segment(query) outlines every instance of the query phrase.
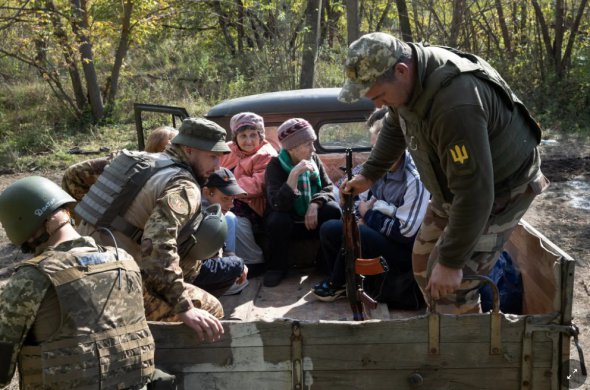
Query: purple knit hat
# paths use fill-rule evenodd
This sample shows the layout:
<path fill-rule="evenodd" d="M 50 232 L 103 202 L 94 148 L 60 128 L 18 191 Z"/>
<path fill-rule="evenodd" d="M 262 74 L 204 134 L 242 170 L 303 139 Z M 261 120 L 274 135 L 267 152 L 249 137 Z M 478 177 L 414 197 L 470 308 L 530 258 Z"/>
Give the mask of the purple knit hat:
<path fill-rule="evenodd" d="M 230 129 L 235 140 L 237 133 L 248 128 L 253 128 L 257 130 L 263 139 L 265 130 L 263 118 L 261 116 L 251 112 L 242 112 L 234 115 L 230 120 Z"/>
<path fill-rule="evenodd" d="M 279 141 L 284 149 L 289 150 L 309 141 L 315 141 L 317 138 L 314 130 L 310 123 L 301 118 L 292 118 L 280 125 L 277 131 Z"/>

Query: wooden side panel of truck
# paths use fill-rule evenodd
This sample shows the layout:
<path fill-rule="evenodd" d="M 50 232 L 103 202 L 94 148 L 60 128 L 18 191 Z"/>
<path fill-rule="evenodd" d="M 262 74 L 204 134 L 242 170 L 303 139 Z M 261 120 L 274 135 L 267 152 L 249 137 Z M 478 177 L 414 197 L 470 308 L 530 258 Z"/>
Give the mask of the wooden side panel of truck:
<path fill-rule="evenodd" d="M 151 327 L 156 341 L 156 361 L 159 366 L 177 375 L 181 388 L 218 389 L 396 389 L 567 389 L 567 382 L 562 380 L 569 361 L 574 261 L 527 224 L 523 223 L 515 230 L 507 250 L 522 272 L 524 285 L 524 315 L 507 315 L 494 312 L 460 316 L 423 313 L 400 319 L 371 320 L 363 322 L 321 320 L 322 311 L 308 313 L 307 318 L 317 315 L 317 320 L 299 320 L 295 318 L 257 319 L 237 321 L 224 321 L 225 334 L 220 342 L 210 344 L 199 342 L 191 330 L 180 324 L 151 323 Z M 244 297 L 246 306 L 253 311 L 264 293 L 260 287 L 255 293 Z M 295 294 L 293 290 L 282 294 Z"/>

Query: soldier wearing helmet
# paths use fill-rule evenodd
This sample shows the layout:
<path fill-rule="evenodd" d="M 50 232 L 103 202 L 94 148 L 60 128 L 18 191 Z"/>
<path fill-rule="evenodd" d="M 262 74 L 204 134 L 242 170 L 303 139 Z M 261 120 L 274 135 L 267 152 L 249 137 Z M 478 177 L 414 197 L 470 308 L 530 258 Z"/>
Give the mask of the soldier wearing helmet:
<path fill-rule="evenodd" d="M 72 226 L 69 207 L 76 201 L 56 184 L 45 178 L 35 176 L 17 180 L 0 195 L 0 221 L 10 241 L 28 251 L 35 251 L 36 257 L 21 263 L 0 293 L 0 387 L 10 383 L 18 361 L 21 388 L 113 388 L 119 386 L 126 388 L 141 388 L 150 380 L 154 372 L 154 342 L 144 315 L 140 269 L 132 257 L 123 250 L 97 245 L 92 238 L 80 236 Z M 125 341 L 134 340 L 133 346 Z"/>
<path fill-rule="evenodd" d="M 93 176 L 83 181 L 95 183 L 74 210 L 82 220 L 78 228 L 80 232 L 93 236 L 99 242 L 108 242 L 109 236 L 98 228 L 104 226 L 112 232 L 121 246 L 133 256 L 141 268 L 144 285 L 144 305 L 147 319 L 155 321 L 181 321 L 193 329 L 201 340 L 215 341 L 224 333 L 220 320 L 224 314 L 221 304 L 217 298 L 194 284 L 195 277 L 200 269 L 200 261 L 212 256 L 221 248 L 225 239 L 226 223 L 214 218 L 204 218 L 201 208 L 201 186 L 210 174 L 219 168 L 220 156 L 230 151 L 225 142 L 226 131 L 214 122 L 200 118 L 187 118 L 182 123 L 177 134 L 162 153 L 122 152 L 108 164 L 102 173 L 84 170 L 94 164 L 73 165 L 66 172 L 61 186 L 77 194 L 75 178 Z M 215 230 L 210 239 L 203 238 L 211 229 Z M 200 228 L 203 220 L 208 228 Z"/>

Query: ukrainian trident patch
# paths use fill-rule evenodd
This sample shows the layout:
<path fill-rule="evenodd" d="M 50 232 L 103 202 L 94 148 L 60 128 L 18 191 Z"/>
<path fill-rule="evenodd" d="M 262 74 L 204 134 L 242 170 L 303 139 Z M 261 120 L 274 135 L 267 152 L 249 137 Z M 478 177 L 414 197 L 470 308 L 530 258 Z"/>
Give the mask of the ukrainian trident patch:
<path fill-rule="evenodd" d="M 464 164 L 465 160 L 469 159 L 469 155 L 466 147 L 463 143 L 463 145 L 455 144 L 450 150 L 453 162 L 461 164 Z"/>
<path fill-rule="evenodd" d="M 463 141 L 459 141 L 448 146 L 449 165 L 455 174 L 464 175 L 472 173 L 474 169 L 474 162 L 471 156 L 471 152 L 469 147 L 467 143 Z"/>

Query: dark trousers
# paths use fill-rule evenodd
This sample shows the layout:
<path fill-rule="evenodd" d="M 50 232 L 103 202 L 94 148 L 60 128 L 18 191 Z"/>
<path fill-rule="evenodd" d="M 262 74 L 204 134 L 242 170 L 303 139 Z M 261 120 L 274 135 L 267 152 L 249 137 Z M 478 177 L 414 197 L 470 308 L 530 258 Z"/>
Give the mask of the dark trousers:
<path fill-rule="evenodd" d="M 413 242 L 401 243 L 389 239 L 377 231 L 364 225 L 360 225 L 361 257 L 365 258 L 384 257 L 389 267 L 389 271 L 381 275 L 366 276 L 364 280 L 364 289 L 371 296 L 381 302 L 392 303 L 401 303 L 397 306 L 403 307 L 407 303 L 409 307 L 420 306 L 421 302 L 416 303 L 417 286 L 414 280 L 412 270 L 412 252 Z M 345 274 L 345 265 L 341 250 L 342 244 L 343 225 L 341 220 L 334 220 L 325 222 L 320 230 L 320 240 L 324 258 L 327 263 L 327 267 L 330 272 L 329 280 L 337 287 L 346 285 Z"/>
<path fill-rule="evenodd" d="M 294 239 L 311 238 L 318 238 L 320 228 L 326 221 L 333 220 L 340 220 L 342 213 L 340 207 L 336 202 L 332 201 L 326 203 L 318 209 L 318 225 L 316 229 L 308 230 L 305 226 L 303 219 L 298 218 L 287 212 L 269 211 L 266 217 L 266 228 L 270 254 L 268 264 L 268 269 L 286 271 L 288 267 L 288 254 L 290 253 L 291 243 Z"/>
<path fill-rule="evenodd" d="M 220 258 L 211 258 L 203 261 L 198 276 L 193 280 L 193 284 L 218 297 L 222 295 L 232 286 L 235 281 L 242 273 L 244 269 L 244 264 L 242 258 L 235 256 L 227 256 Z"/>

